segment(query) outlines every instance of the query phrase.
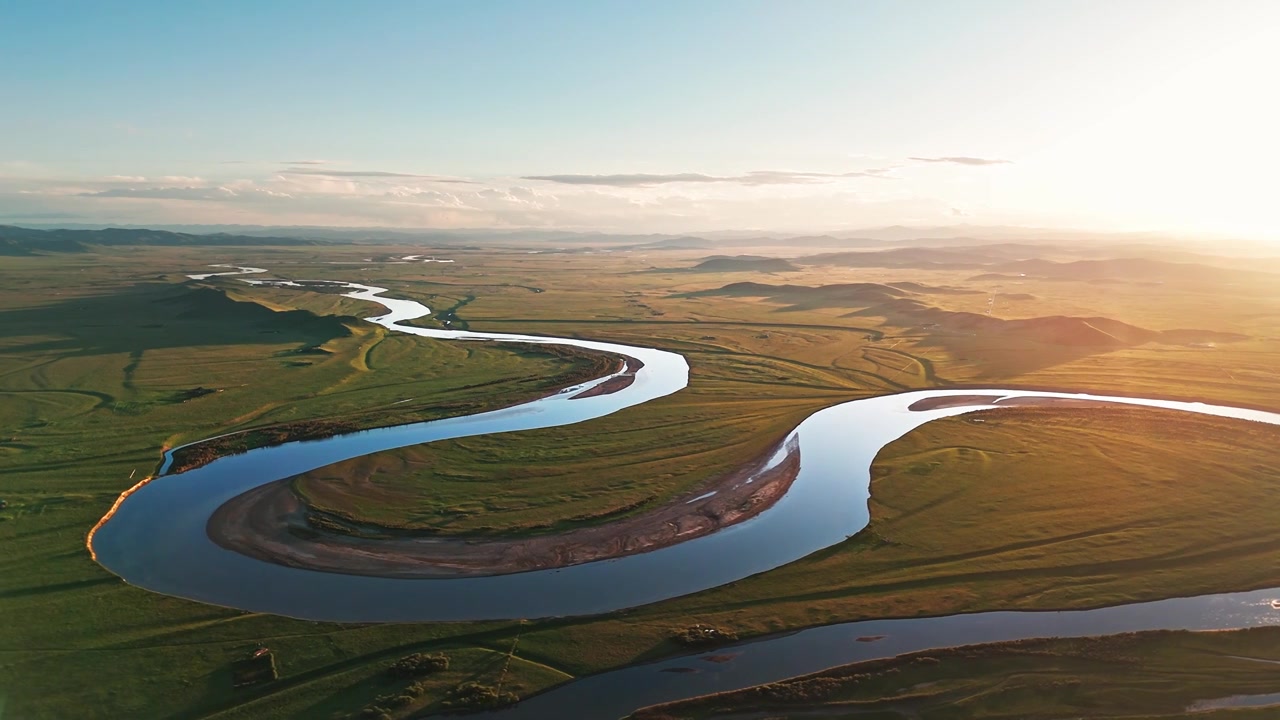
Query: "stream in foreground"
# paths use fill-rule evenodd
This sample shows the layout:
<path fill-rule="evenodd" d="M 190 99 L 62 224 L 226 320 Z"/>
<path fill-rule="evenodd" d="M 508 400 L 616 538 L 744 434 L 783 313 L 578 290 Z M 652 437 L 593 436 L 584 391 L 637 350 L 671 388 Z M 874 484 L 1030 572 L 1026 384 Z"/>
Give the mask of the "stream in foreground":
<path fill-rule="evenodd" d="M 475 716 L 508 720 L 546 720 L 552 718 L 584 718 L 614 720 L 646 706 L 769 683 L 846 664 L 938 648 L 1044 637 L 1082 637 L 1155 630 L 1229 630 L 1280 624 L 1280 611 L 1271 605 L 1280 595 L 1280 588 L 1256 591 L 1172 599 L 1087 610 L 1051 612 L 989 612 L 935 617 L 860 621 L 826 626 L 763 638 L 643 665 L 635 665 L 577 679 L 505 709 Z"/>

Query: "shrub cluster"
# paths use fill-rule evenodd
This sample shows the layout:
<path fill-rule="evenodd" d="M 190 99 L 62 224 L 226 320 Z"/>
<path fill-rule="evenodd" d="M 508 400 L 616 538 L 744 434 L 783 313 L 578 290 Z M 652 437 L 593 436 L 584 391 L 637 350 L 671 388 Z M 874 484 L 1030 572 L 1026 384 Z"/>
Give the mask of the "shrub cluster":
<path fill-rule="evenodd" d="M 388 668 L 387 673 L 394 678 L 414 678 L 448 669 L 450 661 L 445 654 L 431 654 L 415 653 L 399 659 Z"/>
<path fill-rule="evenodd" d="M 508 692 L 500 692 L 494 687 L 472 681 L 460 684 L 451 692 L 450 697 L 441 704 L 445 707 L 456 708 L 489 708 L 514 703 L 519 699 L 515 694 Z"/>

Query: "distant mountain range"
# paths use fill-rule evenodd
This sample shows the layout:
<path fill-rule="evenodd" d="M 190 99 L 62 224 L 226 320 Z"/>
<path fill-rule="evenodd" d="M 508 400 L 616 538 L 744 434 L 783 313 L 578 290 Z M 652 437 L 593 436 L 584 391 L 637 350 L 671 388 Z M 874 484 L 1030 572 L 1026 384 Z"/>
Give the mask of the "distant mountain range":
<path fill-rule="evenodd" d="M 845 317 L 862 316 L 884 318 L 889 325 L 926 330 L 933 342 L 944 344 L 963 337 L 981 336 L 988 338 L 997 336 L 1059 346 L 1092 347 L 1119 347 L 1139 345 L 1151 342 L 1180 345 L 1215 342 L 1235 342 L 1247 339 L 1246 335 L 1197 329 L 1149 330 L 1106 317 L 1076 317 L 1059 315 L 1016 319 L 1004 319 L 980 313 L 944 310 L 927 304 L 919 295 L 986 294 L 981 291 L 916 283 L 848 283 L 818 286 L 778 285 L 741 281 L 713 289 L 686 293 L 684 297 L 695 298 L 712 296 L 758 298 L 783 305 L 782 311 L 812 310 L 819 308 L 843 308 L 858 309 Z"/>
<path fill-rule="evenodd" d="M 994 244 L 964 248 L 933 248 L 911 247 L 877 251 L 859 251 L 823 254 L 790 259 L 794 265 L 853 267 L 858 268 L 898 268 L 983 271 L 969 279 L 976 280 L 1000 280 L 1024 277 L 1093 282 L 1166 282 L 1196 284 L 1245 282 L 1280 281 L 1275 272 L 1280 266 L 1274 259 L 1231 258 L 1175 252 L 1158 249 L 1147 257 L 1126 257 L 1057 261 L 1037 257 L 1035 246 L 1012 244 Z M 1137 252 L 1130 245 L 1114 249 L 1120 252 Z M 1163 258 L 1169 256 L 1187 261 L 1175 262 Z"/>
<path fill-rule="evenodd" d="M 319 240 L 293 237 L 263 237 L 220 233 L 212 234 L 195 234 L 146 229 L 109 228 L 92 230 L 78 229 L 52 229 L 46 230 L 4 225 L 0 225 L 0 256 L 26 256 L 51 253 L 73 253 L 86 252 L 97 246 L 213 246 L 314 245 L 321 244 Z"/>
<path fill-rule="evenodd" d="M 1208 258 L 1231 258 L 1243 264 L 1248 256 L 1277 255 L 1280 248 L 1263 243 L 1237 242 L 1200 242 L 1158 233 L 1111 233 L 1002 226 L 961 225 L 929 227 L 894 226 L 818 234 L 795 234 L 740 231 L 721 231 L 692 234 L 637 234 L 535 229 L 437 229 L 281 227 L 237 225 L 168 225 L 152 228 L 79 225 L 21 227 L 0 224 L 0 254 L 14 255 L 44 252 L 78 252 L 91 245 L 288 245 L 370 243 L 486 248 L 550 246 L 547 251 L 584 252 L 592 249 L 635 252 L 767 248 L 786 248 L 788 253 L 829 249 L 829 256 L 810 263 L 853 266 L 910 267 L 945 265 L 955 268 L 968 264 L 973 267 L 1054 255 L 1056 259 L 1131 257 L 1155 257 L 1168 261 L 1200 262 Z M 948 258 L 944 251 L 957 251 Z"/>
<path fill-rule="evenodd" d="M 849 249 L 909 244 L 936 246 L 1016 242 L 1037 244 L 1054 243 L 1181 243 L 1187 240 L 1168 233 L 1122 233 L 1011 226 L 962 224 L 939 226 L 888 226 L 817 233 L 740 230 L 728 230 L 687 233 L 653 233 L 645 234 L 524 228 L 462 228 L 458 229 L 231 225 L 180 225 L 159 224 L 144 228 L 190 235 L 220 234 L 251 237 L 283 237 L 325 239 L 339 241 L 429 243 L 524 242 L 642 246 L 654 248 L 671 247 L 740 247 L 780 245 L 841 248 Z M 67 223 L 53 224 L 31 223 L 26 227 L 41 229 L 103 230 L 108 228 L 142 230 L 138 227 Z"/>

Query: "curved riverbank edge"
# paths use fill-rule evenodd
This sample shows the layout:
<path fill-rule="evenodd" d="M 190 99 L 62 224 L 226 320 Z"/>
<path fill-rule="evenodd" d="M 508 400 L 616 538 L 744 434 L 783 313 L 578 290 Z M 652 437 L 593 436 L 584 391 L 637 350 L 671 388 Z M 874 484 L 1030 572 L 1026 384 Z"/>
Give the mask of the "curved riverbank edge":
<path fill-rule="evenodd" d="M 91 560 L 98 562 L 98 557 L 94 545 L 95 536 L 115 515 L 119 509 L 128 498 L 158 476 L 149 475 L 144 477 L 119 495 L 108 510 L 87 532 L 85 543 Z"/>
<path fill-rule="evenodd" d="M 210 517 L 205 530 L 218 546 L 267 562 L 322 572 L 393 578 L 438 578 L 488 576 L 558 568 L 647 552 L 697 538 L 746 521 L 765 511 L 785 495 L 800 470 L 800 450 L 794 438 L 747 465 L 645 513 L 608 523 L 554 534 L 505 539 L 446 537 L 403 531 L 392 534 L 372 527 L 373 536 L 361 536 L 334 531 L 309 521 L 308 509 L 291 489 L 287 478 L 252 489 L 222 505 Z"/>
<path fill-rule="evenodd" d="M 596 386 L 573 395 L 570 399 L 580 399 L 612 394 L 624 390 L 634 382 L 637 373 L 644 367 L 644 363 L 638 359 L 623 356 L 624 366 L 611 377 Z"/>

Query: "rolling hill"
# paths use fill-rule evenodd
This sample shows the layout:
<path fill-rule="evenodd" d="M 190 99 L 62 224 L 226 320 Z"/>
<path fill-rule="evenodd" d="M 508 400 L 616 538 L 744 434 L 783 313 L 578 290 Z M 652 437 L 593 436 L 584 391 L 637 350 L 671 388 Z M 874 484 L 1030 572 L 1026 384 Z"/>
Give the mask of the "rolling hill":
<path fill-rule="evenodd" d="M 697 272 L 780 272 L 795 271 L 800 269 L 785 259 L 748 255 L 738 256 L 711 256 L 696 265 L 690 270 Z"/>

